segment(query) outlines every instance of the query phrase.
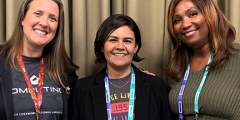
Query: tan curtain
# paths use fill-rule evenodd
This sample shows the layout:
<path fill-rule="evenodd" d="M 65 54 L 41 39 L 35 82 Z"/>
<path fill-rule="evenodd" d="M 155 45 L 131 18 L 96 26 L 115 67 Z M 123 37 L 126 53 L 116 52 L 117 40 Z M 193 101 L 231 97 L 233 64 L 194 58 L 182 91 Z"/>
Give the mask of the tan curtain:
<path fill-rule="evenodd" d="M 165 81 L 167 77 L 164 72 L 170 60 L 170 54 L 171 48 L 166 27 L 167 20 L 166 22 L 167 11 L 170 0 L 62 0 L 64 4 L 65 14 L 65 39 L 66 49 L 73 62 L 80 66 L 80 68 L 77 73 L 80 78 L 96 73 L 104 67 L 104 65 L 96 64 L 94 62 L 95 58 L 94 51 L 94 41 L 96 33 L 98 29 L 101 24 L 106 18 L 112 14 L 123 14 L 127 15 L 131 17 L 135 20 L 139 27 L 141 32 L 142 38 L 142 47 L 139 54 L 142 57 L 146 59 L 141 62 L 135 63 L 139 68 L 147 70 L 154 73 L 158 76 L 163 77 Z M 23 0 L 0 0 L 0 43 L 2 43 L 8 39 L 11 35 L 15 25 L 18 10 Z M 240 32 L 239 34 L 240 26 L 240 0 L 213 0 L 218 4 L 220 8 L 226 16 L 231 22 L 237 30 L 237 34 L 235 42 L 240 43 Z"/>

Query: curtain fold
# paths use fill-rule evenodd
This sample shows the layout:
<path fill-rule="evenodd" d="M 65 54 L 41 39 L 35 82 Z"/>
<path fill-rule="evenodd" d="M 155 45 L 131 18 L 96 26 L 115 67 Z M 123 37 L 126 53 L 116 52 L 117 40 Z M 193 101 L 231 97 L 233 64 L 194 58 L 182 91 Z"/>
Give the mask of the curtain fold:
<path fill-rule="evenodd" d="M 64 28 L 65 34 L 64 32 L 65 38 L 65 46 L 67 54 L 70 56 L 70 40 L 69 42 L 70 38 L 69 33 L 70 29 L 70 25 L 69 24 L 70 18 L 69 14 L 71 9 L 69 7 L 69 3 L 72 3 L 68 1 L 70 0 L 62 0 L 62 1 L 64 5 L 64 9 L 65 15 L 64 13 L 65 17 L 65 24 Z"/>
<path fill-rule="evenodd" d="M 80 66 L 80 68 L 77 72 L 80 78 L 83 77 L 90 75 L 99 71 L 104 65 L 99 65 L 95 64 L 94 43 L 96 33 L 102 22 L 109 16 L 110 16 L 110 1 L 108 0 L 74 0 L 72 4 L 73 9 L 72 12 L 72 18 L 73 16 L 72 23 L 72 33 L 73 39 L 72 37 L 73 42 L 72 53 L 72 58 L 74 62 L 75 63 Z"/>
<path fill-rule="evenodd" d="M 164 77 L 165 80 L 164 68 L 166 68 L 168 63 L 164 63 L 169 61 L 170 57 L 170 51 L 166 49 L 171 47 L 169 43 L 170 43 L 167 36 L 167 32 L 165 30 L 166 26 L 166 18 L 165 20 L 166 12 L 166 4 L 169 0 L 148 0 L 148 2 L 141 0 L 143 1 L 135 0 L 127 0 L 126 3 L 126 14 L 133 18 L 135 20 L 139 27 L 141 32 L 142 38 L 142 47 L 139 53 L 140 57 L 142 57 L 146 59 L 136 64 L 139 68 L 148 70 L 149 71 L 154 73 L 158 76 Z"/>
<path fill-rule="evenodd" d="M 17 20 L 17 17 L 18 11 L 23 0 L 8 0 L 4 1 L 6 2 L 6 10 L 3 11 L 6 11 L 6 18 L 5 16 L 6 22 L 6 38 L 9 39 L 12 34 L 14 28 Z"/>
<path fill-rule="evenodd" d="M 236 33 L 236 38 L 235 42 L 240 43 L 240 31 L 239 33 L 240 29 L 240 12 L 239 14 L 240 8 L 240 1 L 238 0 L 228 0 L 229 4 L 228 8 L 229 10 L 229 19 L 231 23 L 232 23 L 235 28 L 237 32 Z"/>
<path fill-rule="evenodd" d="M 124 0 L 112 0 L 111 9 L 110 13 L 111 11 L 112 13 L 113 14 L 124 14 L 124 7 L 125 9 L 124 4 Z"/>
<path fill-rule="evenodd" d="M 1 25 L 0 30 L 0 43 L 3 43 L 5 41 L 6 37 L 6 31 L 5 33 L 6 29 L 6 23 L 5 18 L 6 20 L 6 15 L 5 12 L 6 12 L 5 8 L 6 10 L 5 6 L 6 2 L 5 4 L 6 1 L 4 0 L 0 0 L 0 27 Z"/>
<path fill-rule="evenodd" d="M 95 64 L 94 43 L 96 33 L 101 24 L 105 19 L 111 15 L 116 14 L 124 14 L 130 16 L 136 22 L 140 29 L 142 38 L 142 47 L 138 55 L 146 59 L 138 63 L 134 62 L 139 68 L 147 70 L 156 74 L 156 76 L 162 77 L 167 84 L 167 76 L 164 71 L 166 69 L 171 58 L 171 45 L 168 37 L 167 26 L 167 14 L 168 6 L 171 0 L 62 0 L 64 5 L 65 15 L 65 42 L 66 50 L 69 56 L 70 56 L 74 63 L 80 66 L 80 69 L 76 72 L 80 79 L 81 78 L 98 72 L 106 65 L 102 64 Z M 0 0 L 0 43 L 2 43 L 8 39 L 12 34 L 16 21 L 19 8 L 23 0 Z M 237 30 L 237 34 L 235 42 L 240 43 L 240 32 L 239 34 L 240 26 L 240 15 L 238 11 L 240 11 L 240 0 L 214 0 L 219 6 L 219 7 L 234 26 Z"/>

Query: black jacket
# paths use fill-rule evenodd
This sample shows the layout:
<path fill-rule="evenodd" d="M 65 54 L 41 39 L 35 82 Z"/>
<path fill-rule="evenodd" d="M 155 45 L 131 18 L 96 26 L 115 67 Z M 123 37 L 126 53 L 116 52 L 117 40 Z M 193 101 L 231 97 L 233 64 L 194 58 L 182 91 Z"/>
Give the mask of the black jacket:
<path fill-rule="evenodd" d="M 5 59 L 7 56 L 7 52 L 5 51 L 2 52 L 4 53 L 0 54 L 0 120 L 12 120 L 14 119 L 13 104 L 12 88 L 11 71 L 9 67 L 7 68 L 5 68 Z M 70 95 L 71 94 L 66 94 L 65 90 L 62 86 L 61 89 L 62 89 L 63 105 L 63 112 L 61 120 L 67 120 L 68 108 L 68 102 Z M 75 73 L 76 72 L 71 72 L 73 73 L 68 73 L 68 78 L 70 85 L 74 83 L 78 78 Z"/>
<path fill-rule="evenodd" d="M 69 109 L 69 120 L 107 120 L 107 111 L 105 93 L 105 88 L 104 79 L 106 72 L 106 66 L 102 71 L 97 74 L 87 77 L 81 79 L 76 82 L 75 89 L 71 91 Z M 135 89 L 136 99 L 134 111 L 136 120 L 171 120 L 170 109 L 168 99 L 168 94 L 163 81 L 161 78 L 145 74 L 132 64 L 132 66 L 135 72 L 136 87 Z"/>

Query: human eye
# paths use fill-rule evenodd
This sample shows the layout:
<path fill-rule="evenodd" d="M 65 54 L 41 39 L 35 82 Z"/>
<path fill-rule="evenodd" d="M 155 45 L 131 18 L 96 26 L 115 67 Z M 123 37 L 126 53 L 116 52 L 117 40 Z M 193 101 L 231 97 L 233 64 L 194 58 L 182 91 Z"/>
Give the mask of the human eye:
<path fill-rule="evenodd" d="M 125 39 L 124 42 L 128 43 L 132 43 L 132 40 L 130 39 Z"/>
<path fill-rule="evenodd" d="M 193 17 L 199 14 L 197 13 L 199 12 L 191 12 L 189 15 L 189 17 Z"/>
<path fill-rule="evenodd" d="M 55 22 L 57 22 L 57 18 L 55 17 L 50 17 L 50 21 Z"/>
<path fill-rule="evenodd" d="M 42 14 L 43 13 L 36 11 L 38 12 L 34 12 L 34 14 L 37 16 L 35 17 L 40 17 Z"/>
<path fill-rule="evenodd" d="M 117 40 L 118 39 L 111 38 L 107 41 L 112 42 L 116 42 Z"/>
<path fill-rule="evenodd" d="M 177 18 L 173 20 L 173 23 L 174 25 L 179 23 L 181 20 L 182 19 Z"/>

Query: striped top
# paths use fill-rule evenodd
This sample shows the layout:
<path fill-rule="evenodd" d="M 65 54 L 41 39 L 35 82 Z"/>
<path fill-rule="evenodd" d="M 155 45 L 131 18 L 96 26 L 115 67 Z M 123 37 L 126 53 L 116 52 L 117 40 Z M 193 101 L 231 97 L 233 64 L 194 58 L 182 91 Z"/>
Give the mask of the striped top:
<path fill-rule="evenodd" d="M 235 55 L 231 55 L 229 61 L 226 63 L 219 69 L 209 72 L 209 73 L 205 81 L 204 85 L 200 94 L 198 103 L 199 105 L 199 120 L 240 120 L 240 52 L 235 52 Z M 183 95 L 183 109 L 184 119 L 189 120 L 194 120 L 195 116 L 194 107 L 194 101 L 196 92 L 202 79 L 204 73 L 205 67 L 200 70 L 201 71 L 196 71 L 190 68 L 190 73 L 188 79 Z M 169 95 L 169 100 L 170 106 L 174 114 L 178 115 L 178 96 L 179 92 L 182 82 L 177 82 L 174 80 L 170 80 L 170 87 L 171 89 Z M 235 43 L 234 46 L 235 48 L 240 49 L 240 45 Z"/>

